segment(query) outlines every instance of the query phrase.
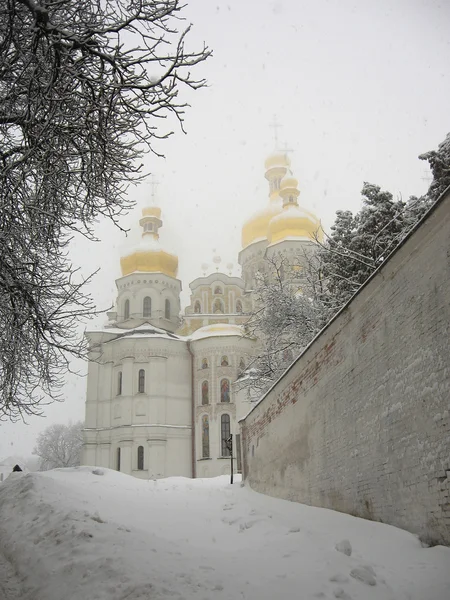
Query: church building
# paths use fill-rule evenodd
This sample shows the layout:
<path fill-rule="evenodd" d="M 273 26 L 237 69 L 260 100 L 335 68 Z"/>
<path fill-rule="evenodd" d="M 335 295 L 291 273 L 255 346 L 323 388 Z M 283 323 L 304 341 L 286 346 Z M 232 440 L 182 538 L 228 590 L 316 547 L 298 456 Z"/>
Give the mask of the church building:
<path fill-rule="evenodd" d="M 269 203 L 244 223 L 242 230 L 242 250 L 238 254 L 243 276 L 235 277 L 219 271 L 199 277 L 190 283 L 190 303 L 182 313 L 180 303 L 181 281 L 177 279 L 178 257 L 161 248 L 158 231 L 162 227 L 161 210 L 154 206 L 144 208 L 139 223 L 142 229 L 141 242 L 121 256 L 121 276 L 116 280 L 117 300 L 105 326 L 86 333 L 89 343 L 89 357 L 83 454 L 82 464 L 112 468 L 143 479 L 150 479 L 170 476 L 209 477 L 230 473 L 229 437 L 233 434 L 233 453 L 236 459 L 235 468 L 240 469 L 240 439 L 238 422 L 251 408 L 251 399 L 247 394 L 239 393 L 234 383 L 246 372 L 259 341 L 244 335 L 243 327 L 254 304 L 253 292 L 256 272 L 265 268 L 264 258 L 279 253 L 287 254 L 310 248 L 320 228 L 318 218 L 298 205 L 298 181 L 292 177 L 288 156 L 276 152 L 265 161 L 265 176 L 269 184 Z"/>

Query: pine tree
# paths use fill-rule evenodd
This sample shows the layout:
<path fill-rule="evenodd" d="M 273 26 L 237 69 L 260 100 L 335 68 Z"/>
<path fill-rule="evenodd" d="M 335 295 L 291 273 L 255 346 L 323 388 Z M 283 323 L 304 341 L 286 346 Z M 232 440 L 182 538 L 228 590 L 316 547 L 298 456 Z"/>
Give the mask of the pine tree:
<path fill-rule="evenodd" d="M 401 240 L 407 224 L 405 217 L 405 202 L 395 200 L 390 192 L 381 190 L 380 186 L 365 182 L 361 193 L 363 201 L 362 209 L 355 215 L 348 211 L 337 211 L 335 222 L 331 229 L 331 234 L 322 246 L 320 254 L 326 286 L 338 310 L 354 294 Z"/>
<path fill-rule="evenodd" d="M 427 152 L 420 155 L 418 159 L 428 161 L 431 170 L 433 175 L 433 180 L 425 197 L 425 199 L 430 205 L 437 200 L 442 193 L 450 186 L 450 133 L 448 133 L 444 141 L 438 145 L 438 149 Z"/>

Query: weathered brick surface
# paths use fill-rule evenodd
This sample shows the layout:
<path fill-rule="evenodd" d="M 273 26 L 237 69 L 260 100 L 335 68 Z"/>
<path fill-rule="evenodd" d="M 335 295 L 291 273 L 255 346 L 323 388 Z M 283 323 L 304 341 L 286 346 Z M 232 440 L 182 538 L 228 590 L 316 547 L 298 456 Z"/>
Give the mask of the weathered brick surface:
<path fill-rule="evenodd" d="M 337 510 L 393 524 L 419 534 L 423 539 L 450 545 L 450 330 L 450 195 L 447 196 L 374 277 L 316 340 L 277 384 L 241 423 L 245 477 L 255 490 L 278 497 Z"/>

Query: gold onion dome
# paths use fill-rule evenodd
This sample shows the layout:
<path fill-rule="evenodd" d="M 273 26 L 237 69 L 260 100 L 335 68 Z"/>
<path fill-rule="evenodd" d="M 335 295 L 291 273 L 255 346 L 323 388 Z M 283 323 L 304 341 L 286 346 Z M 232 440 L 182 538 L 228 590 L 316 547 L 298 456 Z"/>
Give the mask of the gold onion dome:
<path fill-rule="evenodd" d="M 244 248 L 255 242 L 267 239 L 267 233 L 269 224 L 273 218 L 283 211 L 281 200 L 278 199 L 271 202 L 267 207 L 256 213 L 248 220 L 244 224 L 242 228 L 242 246 Z"/>
<path fill-rule="evenodd" d="M 161 215 L 161 209 L 158 207 L 145 207 L 142 211 L 142 216 L 139 222 L 143 230 L 141 242 L 127 254 L 120 259 L 122 274 L 124 276 L 134 272 L 157 273 L 162 273 L 168 276 L 176 278 L 178 270 L 178 257 L 163 250 L 160 245 L 158 229 L 162 226 Z"/>
<path fill-rule="evenodd" d="M 298 181 L 294 178 L 289 176 L 282 181 L 279 193 L 283 201 L 283 210 L 271 219 L 268 229 L 268 242 L 272 244 L 289 239 L 307 238 L 313 241 L 317 238 L 321 241 L 323 234 L 320 223 L 316 216 L 312 213 L 298 206 L 297 198 L 300 194 L 298 187 Z"/>
<path fill-rule="evenodd" d="M 265 162 L 265 177 L 269 182 L 269 186 L 270 190 L 269 194 L 270 202 L 268 206 L 254 214 L 252 217 L 245 222 L 242 228 L 242 246 L 244 248 L 255 242 L 267 239 L 268 226 L 273 217 L 282 212 L 282 203 L 279 192 L 281 181 L 287 172 L 290 166 L 290 161 L 287 155 L 283 153 L 274 153 L 267 158 Z"/>
<path fill-rule="evenodd" d="M 266 171 L 269 171 L 270 169 L 279 167 L 284 168 L 289 168 L 291 164 L 289 157 L 284 153 L 272 153 L 266 160 L 264 164 Z"/>

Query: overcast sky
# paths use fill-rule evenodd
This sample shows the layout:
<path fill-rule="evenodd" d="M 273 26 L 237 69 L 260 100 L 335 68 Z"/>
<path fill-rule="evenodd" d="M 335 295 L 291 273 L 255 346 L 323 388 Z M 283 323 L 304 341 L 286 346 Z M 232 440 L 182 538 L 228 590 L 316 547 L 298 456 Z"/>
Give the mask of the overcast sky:
<path fill-rule="evenodd" d="M 243 221 L 268 202 L 268 186 L 264 176 L 264 159 L 274 150 L 273 117 L 280 121 L 279 138 L 290 150 L 292 168 L 301 188 L 300 204 L 316 212 L 327 229 L 332 223 L 337 209 L 360 209 L 360 191 L 364 181 L 375 183 L 404 199 L 425 192 L 430 174 L 424 162 L 417 159 L 419 154 L 437 147 L 450 129 L 450 2 L 443 0 L 187 0 L 186 23 L 193 22 L 189 45 L 198 49 L 204 40 L 215 54 L 195 71 L 196 76 L 208 79 L 209 88 L 185 94 L 192 106 L 186 113 L 187 136 L 179 131 L 158 146 L 166 159 L 148 157 L 147 167 L 160 183 L 157 195 L 164 222 L 160 240 L 165 248 L 179 255 L 179 276 L 183 284 L 183 307 L 188 303 L 188 282 L 201 274 L 201 263 L 212 263 L 213 250 L 222 257 L 222 264 L 234 263 L 234 275 L 239 273 L 237 258 Z M 120 277 L 119 254 L 132 241 L 141 209 L 151 193 L 150 182 L 130 191 L 138 206 L 123 222 L 124 227 L 134 227 L 128 239 L 109 223 L 98 223 L 99 244 L 77 243 L 72 257 L 85 274 L 101 269 L 90 289 L 99 308 L 107 308 L 115 299 L 115 278 Z M 86 379 L 70 375 L 65 392 L 66 402 L 45 408 L 46 418 L 29 418 L 29 424 L 0 424 L 0 458 L 10 455 L 30 455 L 37 433 L 52 423 L 83 419 Z"/>

